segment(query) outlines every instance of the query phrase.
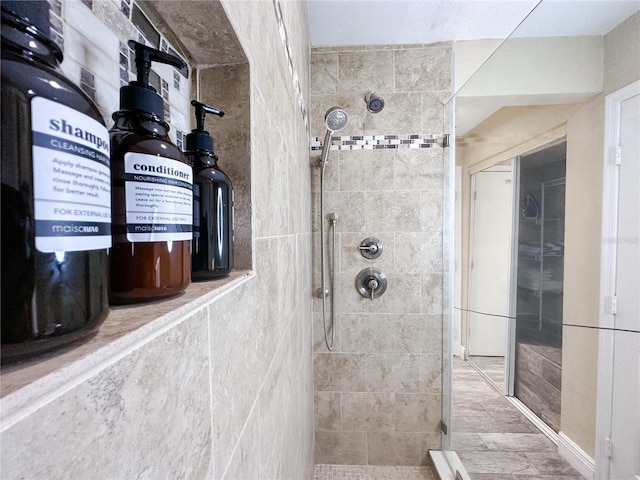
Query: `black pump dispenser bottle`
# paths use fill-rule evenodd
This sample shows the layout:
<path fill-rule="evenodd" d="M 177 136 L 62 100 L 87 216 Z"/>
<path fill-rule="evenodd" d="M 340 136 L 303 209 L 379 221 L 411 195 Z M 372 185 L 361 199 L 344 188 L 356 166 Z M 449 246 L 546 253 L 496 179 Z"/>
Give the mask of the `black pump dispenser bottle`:
<path fill-rule="evenodd" d="M 137 73 L 137 80 L 120 89 L 120 111 L 113 114 L 114 124 L 111 130 L 112 189 L 113 211 L 113 247 L 111 251 L 111 302 L 115 304 L 133 303 L 158 299 L 181 293 L 191 282 L 191 267 L 190 254 L 192 231 L 193 171 L 185 156 L 168 138 L 169 126 L 164 120 L 163 100 L 147 82 L 152 61 L 170 64 L 188 75 L 186 64 L 178 58 L 130 40 L 128 45 L 135 50 Z"/>
<path fill-rule="evenodd" d="M 97 108 L 81 90 L 61 73 L 62 52 L 49 37 L 49 4 L 45 1 L 2 1 L 1 122 L 2 237 L 1 242 L 1 358 L 3 364 L 28 358 L 94 334 L 108 313 L 108 263 L 107 250 L 111 245 L 111 205 L 108 131 Z"/>
<path fill-rule="evenodd" d="M 228 275 L 233 267 L 234 260 L 233 251 L 233 187 L 227 175 L 216 166 L 218 158 L 214 152 L 214 140 L 204 128 L 205 116 L 208 112 L 223 117 L 224 113 L 218 109 L 193 100 L 191 104 L 195 107 L 196 127 L 186 138 L 186 153 L 194 169 L 194 218 L 192 264 L 192 277 L 194 281 L 213 279 Z"/>

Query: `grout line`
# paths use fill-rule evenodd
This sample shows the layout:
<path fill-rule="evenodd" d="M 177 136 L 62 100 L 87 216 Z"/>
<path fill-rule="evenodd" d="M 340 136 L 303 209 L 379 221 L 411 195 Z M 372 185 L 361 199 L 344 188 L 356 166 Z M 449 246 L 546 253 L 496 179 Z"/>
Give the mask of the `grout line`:
<path fill-rule="evenodd" d="M 293 87 L 295 91 L 299 108 L 307 131 L 309 130 L 309 125 L 308 114 L 299 80 L 299 76 L 295 68 L 287 31 L 284 19 L 280 0 L 272 0 L 274 6 L 276 21 L 285 53 L 291 77 Z"/>
<path fill-rule="evenodd" d="M 214 416 L 214 392 L 213 371 L 212 332 L 212 322 L 210 318 L 211 312 L 211 305 L 205 306 L 206 316 L 205 320 L 207 325 L 207 334 L 208 338 L 207 342 L 208 350 L 208 366 L 209 388 L 209 399 L 210 421 L 210 436 L 211 440 L 210 449 L 210 465 L 212 475 L 215 471 L 216 466 L 215 463 L 215 450 L 214 452 L 215 443 L 213 440 L 213 436 L 215 431 Z"/>

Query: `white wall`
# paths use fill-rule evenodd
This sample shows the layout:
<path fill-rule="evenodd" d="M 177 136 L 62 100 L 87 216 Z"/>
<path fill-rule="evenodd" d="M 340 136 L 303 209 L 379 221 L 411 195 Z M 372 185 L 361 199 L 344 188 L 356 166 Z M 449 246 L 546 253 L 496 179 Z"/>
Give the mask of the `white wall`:
<path fill-rule="evenodd" d="M 490 57 L 478 72 L 462 86 L 461 81 L 467 78 L 479 60 L 485 58 L 489 50 L 497 44 L 491 41 L 468 41 L 456 43 L 455 68 L 456 85 L 461 87 L 456 96 L 456 134 L 461 135 L 504 106 L 538 105 L 572 103 L 582 101 L 600 92 L 603 84 L 603 38 L 598 36 L 578 37 L 510 38 L 500 46 L 499 53 Z"/>

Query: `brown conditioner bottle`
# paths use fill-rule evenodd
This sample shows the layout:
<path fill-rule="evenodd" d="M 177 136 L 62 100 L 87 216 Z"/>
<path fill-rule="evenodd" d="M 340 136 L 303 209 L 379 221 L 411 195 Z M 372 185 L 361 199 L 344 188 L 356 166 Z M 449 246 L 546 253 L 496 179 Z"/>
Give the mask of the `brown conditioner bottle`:
<path fill-rule="evenodd" d="M 120 89 L 120 110 L 113 114 L 114 124 L 111 130 L 112 203 L 113 207 L 113 246 L 110 253 L 111 275 L 111 303 L 116 304 L 136 303 L 159 299 L 181 293 L 191 283 L 191 256 L 193 185 L 193 171 L 185 156 L 168 138 L 169 126 L 164 120 L 163 100 L 148 83 L 149 70 L 152 61 L 173 65 L 187 75 L 187 65 L 179 58 L 129 40 L 129 45 L 136 53 L 137 80 Z"/>

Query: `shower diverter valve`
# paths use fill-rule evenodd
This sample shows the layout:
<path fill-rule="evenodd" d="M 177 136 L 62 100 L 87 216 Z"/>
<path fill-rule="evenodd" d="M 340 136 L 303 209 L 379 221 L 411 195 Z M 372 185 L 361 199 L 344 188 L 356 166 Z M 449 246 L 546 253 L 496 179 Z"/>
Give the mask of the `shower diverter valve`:
<path fill-rule="evenodd" d="M 356 280 L 356 288 L 361 295 L 372 300 L 382 295 L 386 291 L 387 285 L 387 277 L 382 271 L 376 268 L 367 268 L 358 273 Z"/>
<path fill-rule="evenodd" d="M 381 241 L 374 237 L 369 237 L 364 239 L 357 248 L 364 257 L 370 259 L 375 259 L 379 257 L 382 253 L 382 246 Z"/>

